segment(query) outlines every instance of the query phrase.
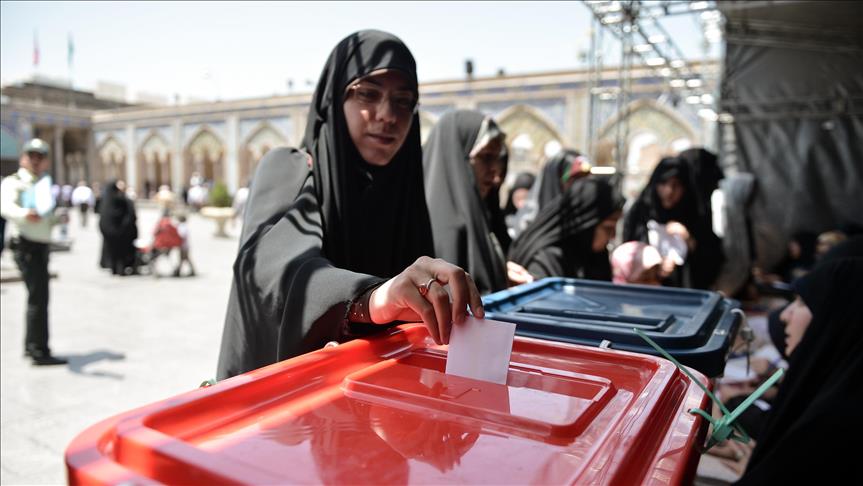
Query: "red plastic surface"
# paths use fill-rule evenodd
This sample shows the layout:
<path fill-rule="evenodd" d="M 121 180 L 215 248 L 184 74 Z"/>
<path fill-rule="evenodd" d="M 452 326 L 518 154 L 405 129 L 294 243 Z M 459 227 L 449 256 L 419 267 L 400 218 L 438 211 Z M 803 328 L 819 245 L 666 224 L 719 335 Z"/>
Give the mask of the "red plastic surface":
<path fill-rule="evenodd" d="M 703 439 L 707 423 L 686 411 L 708 404 L 706 395 L 670 362 L 650 356 L 521 338 L 515 340 L 506 386 L 444 374 L 447 347 L 435 345 L 422 325 L 405 325 L 372 339 L 355 341 L 301 356 L 111 418 L 83 431 L 67 448 L 66 461 L 71 484 L 166 483 L 174 484 L 399 483 L 681 484 L 691 481 L 699 458 L 697 446 Z"/>

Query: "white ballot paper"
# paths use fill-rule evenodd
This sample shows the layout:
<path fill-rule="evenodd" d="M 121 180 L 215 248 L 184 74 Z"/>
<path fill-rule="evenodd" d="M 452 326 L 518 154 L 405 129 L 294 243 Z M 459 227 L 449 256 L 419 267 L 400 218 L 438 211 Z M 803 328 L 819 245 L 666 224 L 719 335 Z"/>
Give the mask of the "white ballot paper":
<path fill-rule="evenodd" d="M 516 324 L 476 318 L 468 316 L 462 324 L 453 324 L 451 332 L 445 373 L 500 384 L 506 383 Z"/>

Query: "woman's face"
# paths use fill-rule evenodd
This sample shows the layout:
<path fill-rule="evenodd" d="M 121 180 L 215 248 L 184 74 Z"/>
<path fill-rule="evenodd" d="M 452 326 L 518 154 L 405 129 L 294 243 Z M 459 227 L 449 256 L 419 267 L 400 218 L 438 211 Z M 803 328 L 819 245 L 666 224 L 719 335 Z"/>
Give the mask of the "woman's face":
<path fill-rule="evenodd" d="M 358 151 L 365 161 L 375 166 L 385 166 L 391 161 L 404 142 L 410 130 L 417 99 L 415 92 L 405 76 L 397 71 L 378 71 L 352 82 L 345 91 L 344 114 L 351 138 Z"/>
<path fill-rule="evenodd" d="M 800 342 L 812 319 L 812 314 L 809 308 L 805 304 L 802 299 L 798 297 L 795 301 L 788 305 L 780 315 L 780 319 L 785 323 L 785 333 L 786 355 L 790 356 L 792 352 Z"/>
<path fill-rule="evenodd" d="M 607 246 L 610 240 L 614 238 L 616 234 L 616 228 L 617 222 L 621 216 L 621 212 L 617 211 L 602 221 L 595 227 L 593 243 L 592 244 L 592 251 L 597 253 L 603 251 Z"/>
<path fill-rule="evenodd" d="M 657 184 L 656 189 L 661 204 L 664 209 L 671 209 L 679 203 L 683 196 L 685 190 L 679 178 L 675 177 L 670 177 L 670 178 Z"/>
<path fill-rule="evenodd" d="M 490 192 L 499 188 L 502 182 L 504 171 L 504 163 L 501 157 L 502 143 L 500 138 L 492 139 L 475 154 L 470 159 L 470 163 L 473 169 L 475 177 L 477 189 L 480 194 L 481 198 L 485 199 Z"/>
<path fill-rule="evenodd" d="M 513 204 L 516 209 L 521 209 L 524 205 L 529 195 L 529 189 L 523 188 L 519 188 L 514 191 L 512 196 Z"/>

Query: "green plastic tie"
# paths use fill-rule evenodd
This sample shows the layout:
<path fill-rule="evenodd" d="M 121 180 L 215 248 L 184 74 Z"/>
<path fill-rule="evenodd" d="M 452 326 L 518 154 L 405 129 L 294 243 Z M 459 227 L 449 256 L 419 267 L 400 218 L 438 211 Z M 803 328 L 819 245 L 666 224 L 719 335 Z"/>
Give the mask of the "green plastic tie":
<path fill-rule="evenodd" d="M 734 411 L 730 412 L 716 396 L 673 357 L 657 344 L 642 331 L 634 328 L 633 331 L 659 352 L 662 356 L 670 361 L 703 390 L 718 407 L 722 413 L 722 417 L 714 419 L 711 413 L 699 408 L 691 408 L 688 412 L 695 415 L 699 415 L 712 424 L 713 431 L 702 453 L 717 444 L 729 438 L 742 443 L 748 443 L 751 439 L 740 424 L 735 422 L 737 418 L 770 388 L 784 373 L 783 369 L 779 369 L 740 404 Z"/>

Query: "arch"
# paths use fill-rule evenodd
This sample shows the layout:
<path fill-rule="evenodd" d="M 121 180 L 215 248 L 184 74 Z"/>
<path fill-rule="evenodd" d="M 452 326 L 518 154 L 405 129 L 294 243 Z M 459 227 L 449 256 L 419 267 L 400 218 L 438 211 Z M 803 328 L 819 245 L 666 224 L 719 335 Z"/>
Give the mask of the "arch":
<path fill-rule="evenodd" d="M 661 145 L 668 146 L 670 142 L 678 138 L 686 138 L 697 141 L 696 133 L 689 123 L 673 110 L 651 99 L 640 99 L 632 102 L 625 108 L 616 114 L 599 129 L 599 139 L 614 138 L 618 124 L 625 121 L 628 123 L 629 143 L 632 135 L 640 131 L 649 131 L 655 133 Z"/>
<path fill-rule="evenodd" d="M 224 183 L 225 176 L 223 167 L 224 151 L 224 143 L 208 126 L 202 125 L 191 138 L 184 151 L 184 181 L 189 180 L 194 172 L 198 172 L 206 180 Z"/>
<path fill-rule="evenodd" d="M 239 169 L 239 182 L 240 186 L 247 186 L 259 161 L 270 150 L 274 148 L 287 145 L 287 138 L 268 122 L 263 121 L 256 127 L 246 139 L 243 145 L 242 158 Z"/>
<path fill-rule="evenodd" d="M 628 197 L 633 197 L 639 193 L 651 174 L 655 166 L 663 156 L 671 155 L 674 151 L 673 144 L 682 139 L 693 141 L 697 139 L 694 128 L 673 110 L 651 99 L 640 99 L 632 102 L 603 125 L 599 131 L 600 136 L 597 146 L 609 148 L 601 157 L 598 152 L 595 158 L 598 164 L 614 165 L 615 158 L 622 158 L 626 161 L 623 185 L 624 194 Z M 627 123 L 626 138 L 623 145 L 625 153 L 619 155 L 614 154 L 616 145 L 617 129 L 621 123 Z"/>
<path fill-rule="evenodd" d="M 96 179 L 103 182 L 114 179 L 126 179 L 126 148 L 112 135 L 105 139 L 97 152 L 101 163 L 96 165 Z"/>
<path fill-rule="evenodd" d="M 146 197 L 150 196 L 145 189 L 149 188 L 150 193 L 156 191 L 161 184 L 172 186 L 171 167 L 171 152 L 169 144 L 157 130 L 153 129 L 147 135 L 139 151 L 138 164 L 138 193 Z M 150 182 L 149 187 L 146 181 Z"/>
<path fill-rule="evenodd" d="M 498 123 L 503 131 L 507 134 L 507 144 L 510 151 L 510 161 L 509 172 L 527 171 L 536 173 L 545 158 L 545 148 L 548 143 L 553 141 L 566 146 L 564 138 L 555 127 L 554 123 L 538 110 L 527 105 L 519 104 L 505 109 L 498 118 Z M 514 146 L 514 141 L 519 141 Z"/>

